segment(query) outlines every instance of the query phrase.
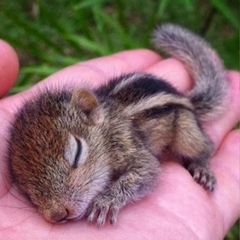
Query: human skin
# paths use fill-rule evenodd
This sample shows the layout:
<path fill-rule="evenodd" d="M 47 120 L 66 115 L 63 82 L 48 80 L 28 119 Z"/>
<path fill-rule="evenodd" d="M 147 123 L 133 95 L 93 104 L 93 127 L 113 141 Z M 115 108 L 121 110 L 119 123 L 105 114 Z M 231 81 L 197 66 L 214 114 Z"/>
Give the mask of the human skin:
<path fill-rule="evenodd" d="M 52 75 L 27 91 L 9 97 L 5 97 L 0 100 L 0 225 L 0 239 L 21 240 L 55 239 L 59 240 L 66 239 L 88 239 L 121 240 L 134 239 L 169 240 L 186 239 L 221 240 L 240 215 L 239 185 L 240 181 L 240 155 L 239 150 L 240 130 L 232 130 L 240 118 L 239 108 L 240 104 L 239 95 L 240 74 L 234 71 L 228 71 L 230 86 L 230 99 L 228 107 L 222 117 L 217 119 L 205 126 L 206 130 L 216 145 L 217 150 L 211 161 L 211 167 L 217 178 L 216 190 L 212 193 L 206 192 L 201 186 L 194 182 L 190 175 L 174 158 L 169 155 L 170 161 L 164 161 L 157 186 L 150 195 L 140 201 L 123 208 L 120 212 L 117 224 L 113 226 L 109 224 L 99 229 L 93 224 L 88 224 L 85 218 L 79 221 L 62 224 L 53 224 L 46 222 L 43 218 L 24 196 L 20 194 L 10 177 L 6 153 L 9 123 L 14 119 L 14 115 L 23 102 L 37 95 L 41 89 L 70 84 L 78 87 L 90 83 L 94 88 L 114 76 L 135 71 L 141 71 L 151 73 L 165 79 L 182 92 L 186 91 L 191 87 L 192 82 L 184 66 L 176 60 L 171 58 L 164 60 L 154 52 L 147 50 L 135 50 L 122 52 L 109 56 L 95 59 L 77 64 L 66 68 Z M 12 48 L 0 40 L 0 96 L 4 95 L 16 79 L 18 71 L 18 59 Z"/>

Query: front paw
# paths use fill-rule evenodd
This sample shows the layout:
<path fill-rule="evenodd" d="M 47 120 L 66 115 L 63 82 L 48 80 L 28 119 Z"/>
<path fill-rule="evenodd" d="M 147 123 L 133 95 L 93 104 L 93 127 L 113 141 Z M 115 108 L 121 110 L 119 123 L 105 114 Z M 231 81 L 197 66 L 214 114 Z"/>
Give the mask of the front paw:
<path fill-rule="evenodd" d="M 188 166 L 188 170 L 191 174 L 193 177 L 194 181 L 195 181 L 201 185 L 208 191 L 213 191 L 215 187 L 216 181 L 216 180 L 213 173 L 212 172 L 207 166 L 199 166 L 198 164 L 194 163 L 193 163 Z"/>
<path fill-rule="evenodd" d="M 96 220 L 98 228 L 104 225 L 107 219 L 107 216 L 109 216 L 109 220 L 111 224 L 115 224 L 117 220 L 118 213 L 122 205 L 123 204 L 118 203 L 118 202 L 114 197 L 110 195 L 105 194 L 99 196 L 94 199 L 93 203 L 88 212 L 89 213 L 88 217 L 88 221 L 92 223 L 93 222 Z"/>

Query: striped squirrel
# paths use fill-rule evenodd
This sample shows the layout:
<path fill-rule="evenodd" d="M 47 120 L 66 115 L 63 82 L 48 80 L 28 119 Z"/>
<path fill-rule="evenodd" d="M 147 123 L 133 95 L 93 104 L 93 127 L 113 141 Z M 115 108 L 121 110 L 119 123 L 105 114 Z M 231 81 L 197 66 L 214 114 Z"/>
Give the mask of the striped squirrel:
<path fill-rule="evenodd" d="M 53 91 L 47 90 L 33 100 L 26 102 L 18 113 L 10 131 L 9 148 L 10 170 L 14 180 L 19 187 L 28 197 L 47 221 L 55 223 L 81 219 L 86 215 L 91 223 L 96 221 L 98 226 L 104 225 L 109 216 L 110 223 L 115 224 L 119 210 L 128 203 L 140 199 L 146 195 L 153 189 L 160 174 L 160 164 L 161 154 L 164 149 L 169 148 L 180 157 L 195 181 L 202 185 L 208 191 L 213 191 L 216 181 L 214 175 L 209 167 L 209 160 L 214 150 L 213 144 L 200 125 L 219 115 L 224 109 L 227 102 L 228 90 L 228 84 L 224 68 L 219 57 L 211 47 L 202 39 L 182 27 L 171 24 L 164 24 L 155 30 L 153 36 L 153 43 L 155 47 L 183 62 L 186 66 L 195 82 L 194 88 L 184 95 L 163 80 L 147 73 L 134 73 L 121 76 L 94 90 L 84 88 Z"/>

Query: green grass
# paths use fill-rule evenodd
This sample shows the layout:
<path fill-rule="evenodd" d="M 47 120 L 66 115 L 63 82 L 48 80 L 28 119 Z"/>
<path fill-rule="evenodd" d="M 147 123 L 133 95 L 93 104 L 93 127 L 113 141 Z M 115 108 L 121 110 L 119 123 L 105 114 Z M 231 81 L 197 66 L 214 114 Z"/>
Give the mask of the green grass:
<path fill-rule="evenodd" d="M 159 1 L 153 0 L 135 0 L 129 1 L 121 0 L 111 1 L 107 0 L 59 1 L 46 1 L 34 0 L 36 1 L 1 0 L 0 7 L 0 37 L 5 39 L 13 45 L 18 52 L 21 64 L 21 71 L 17 85 L 13 88 L 12 93 L 21 91 L 29 87 L 50 74 L 68 65 L 87 59 L 99 56 L 110 54 L 121 50 L 146 47 L 150 47 L 149 40 L 152 30 L 156 24 L 164 22 L 173 22 L 181 24 L 204 36 L 219 52 L 228 68 L 239 69 L 238 48 L 238 44 L 239 40 L 237 11 L 238 7 L 237 2 L 232 0 L 213 0 L 209 1 L 183 0 L 174 1 L 166 0 Z"/>
<path fill-rule="evenodd" d="M 121 50 L 150 47 L 149 41 L 153 27 L 163 22 L 172 22 L 180 24 L 198 33 L 208 40 L 217 50 L 222 57 L 227 68 L 239 70 L 239 37 L 238 0 L 211 0 L 207 1 L 197 0 L 180 0 L 176 1 L 166 0 L 157 1 L 153 0 L 118 0 L 114 1 L 106 0 L 65 0 L 59 1 L 55 0 L 49 1 L 31 0 L 0 0 L 0 37 L 12 44 L 19 54 L 21 69 L 18 82 L 12 90 L 12 93 L 23 91 L 47 76 L 71 64 L 91 58 L 110 54 Z M 238 239 L 238 226 L 237 223 L 225 239 L 229 240 Z"/>

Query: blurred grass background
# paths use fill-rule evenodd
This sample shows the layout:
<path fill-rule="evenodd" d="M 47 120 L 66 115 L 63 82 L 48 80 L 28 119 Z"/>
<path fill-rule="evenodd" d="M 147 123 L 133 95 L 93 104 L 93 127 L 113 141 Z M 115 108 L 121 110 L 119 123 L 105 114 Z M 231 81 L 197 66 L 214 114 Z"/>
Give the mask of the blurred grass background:
<path fill-rule="evenodd" d="M 155 25 L 164 22 L 173 22 L 183 25 L 207 39 L 222 57 L 227 68 L 239 70 L 239 3 L 235 0 L 211 0 L 207 1 L 197 0 L 140 0 L 117 0 L 113 1 L 107 0 L 60 0 L 45 1 L 35 0 L 0 0 L 0 38 L 4 39 L 14 46 L 19 55 L 21 67 L 18 81 L 11 93 L 15 93 L 26 89 L 47 76 L 71 64 L 84 60 L 113 53 L 122 50 L 138 48 L 149 48 L 151 32 Z M 227 240 L 234 240 L 239 239 L 239 220 L 225 238 Z"/>
<path fill-rule="evenodd" d="M 212 0 L 208 1 L 194 0 L 180 0 L 176 1 L 164 0 L 118 0 L 114 1 L 104 0 L 60 0 L 45 1 L 35 0 L 0 0 L 0 37 L 11 43 L 20 55 L 21 71 L 17 85 L 12 89 L 12 93 L 21 91 L 54 72 L 70 64 L 87 59 L 127 49 L 150 47 L 150 38 L 152 30 L 157 23 L 168 22 L 174 22 L 183 25 L 206 38 L 217 50 L 223 58 L 227 68 L 239 69 L 239 37 L 238 0 Z"/>

